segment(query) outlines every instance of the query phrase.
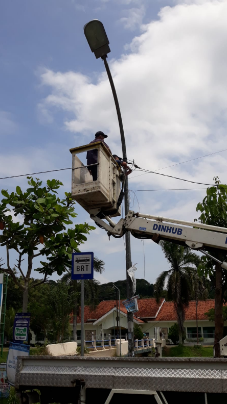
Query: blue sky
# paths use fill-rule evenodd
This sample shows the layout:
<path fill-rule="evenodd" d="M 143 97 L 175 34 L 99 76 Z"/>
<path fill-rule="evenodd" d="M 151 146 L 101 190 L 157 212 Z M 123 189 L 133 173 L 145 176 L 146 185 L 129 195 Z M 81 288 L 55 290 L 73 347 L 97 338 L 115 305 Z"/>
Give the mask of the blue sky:
<path fill-rule="evenodd" d="M 156 0 L 96 0 L 90 1 L 62 0 L 12 1 L 2 3 L 0 20 L 0 141 L 0 177 L 72 166 L 69 148 L 92 141 L 96 130 L 102 130 L 109 135 L 108 142 L 113 152 L 121 153 L 119 129 L 111 92 L 102 61 L 96 59 L 90 51 L 83 32 L 83 25 L 93 19 L 100 19 L 105 26 L 110 43 L 111 52 L 108 58 L 115 82 L 121 106 L 128 152 L 128 157 L 144 168 L 158 170 L 163 173 L 199 182 L 212 183 L 214 175 L 219 175 L 222 181 L 226 183 L 226 151 L 180 165 L 170 166 L 226 149 L 227 96 L 226 92 L 227 76 L 226 37 L 227 1 L 197 0 L 174 1 Z M 196 216 L 196 205 L 205 195 L 204 187 L 149 174 L 132 173 L 130 177 L 131 208 L 142 212 L 193 221 Z M 125 255 L 123 239 L 109 241 L 102 229 L 96 229 L 81 250 L 94 251 L 95 255 L 106 262 L 106 271 L 98 279 L 102 282 L 125 279 Z M 153 283 L 161 271 L 167 269 L 168 265 L 159 246 L 149 241 L 145 241 L 146 279 Z M 138 263 L 137 277 L 142 279 L 144 271 L 143 243 L 139 240 L 132 239 L 132 261 Z M 63 181 L 65 191 L 70 191 L 71 171 L 57 174 L 40 175 L 40 179 L 57 178 Z M 18 184 L 26 188 L 26 179 L 0 180 L 0 187 L 13 191 Z M 90 221 L 89 215 L 77 204 L 78 222 Z M 189 188 L 189 191 L 170 191 L 169 188 Z M 157 189 L 159 192 L 136 192 L 145 189 Z"/>

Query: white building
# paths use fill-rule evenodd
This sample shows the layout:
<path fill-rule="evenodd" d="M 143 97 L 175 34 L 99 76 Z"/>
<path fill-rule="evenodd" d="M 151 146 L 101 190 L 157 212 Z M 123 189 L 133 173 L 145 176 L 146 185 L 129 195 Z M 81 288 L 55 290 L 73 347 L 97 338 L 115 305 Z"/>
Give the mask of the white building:
<path fill-rule="evenodd" d="M 170 327 L 177 322 L 177 318 L 173 302 L 167 302 L 162 298 L 158 304 L 155 298 L 146 298 L 144 299 L 138 299 L 138 306 L 139 310 L 134 317 L 134 323 L 139 325 L 144 333 L 150 338 L 154 338 L 155 327 L 161 327 L 165 338 L 168 339 L 168 332 Z M 103 301 L 97 306 L 95 310 L 91 310 L 88 306 L 85 306 L 84 321 L 85 319 L 85 341 L 91 341 L 93 331 L 93 335 L 97 340 L 108 339 L 110 334 L 112 338 L 119 336 L 119 308 L 118 303 L 113 299 L 108 301 Z M 198 301 L 197 316 L 199 331 L 199 337 L 204 344 L 213 344 L 214 340 L 214 323 L 209 321 L 205 313 L 212 308 L 214 308 L 214 300 L 210 300 L 203 301 Z M 191 301 L 186 309 L 185 316 L 186 339 L 189 341 L 196 341 L 197 334 L 196 327 L 196 301 Z M 121 301 L 120 314 L 120 319 L 121 333 L 123 338 L 127 333 L 127 312 Z M 80 317 L 77 317 L 78 331 L 78 339 L 80 339 L 80 332 L 81 326 L 80 321 Z M 71 318 L 71 325 L 73 320 Z"/>

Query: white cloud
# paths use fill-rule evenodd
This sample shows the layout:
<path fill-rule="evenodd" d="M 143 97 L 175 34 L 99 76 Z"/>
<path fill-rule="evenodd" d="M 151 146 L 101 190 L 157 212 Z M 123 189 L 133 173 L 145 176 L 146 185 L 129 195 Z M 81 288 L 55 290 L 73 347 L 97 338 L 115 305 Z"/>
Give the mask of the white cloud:
<path fill-rule="evenodd" d="M 137 4 L 141 4 L 143 2 L 140 0 L 119 0 L 119 3 L 123 5 Z"/>
<path fill-rule="evenodd" d="M 135 38 L 130 45 L 130 53 L 110 62 L 111 68 L 119 98 L 126 137 L 128 157 L 136 162 L 140 167 L 153 170 L 226 148 L 227 104 L 227 56 L 226 52 L 227 32 L 227 0 L 219 1 L 193 2 L 194 4 L 179 4 L 174 7 L 165 7 L 160 11 L 159 20 L 145 25 L 143 34 Z M 41 81 L 44 86 L 49 87 L 49 95 L 39 103 L 43 109 L 51 112 L 52 119 L 60 109 L 65 114 L 64 125 L 67 130 L 81 137 L 82 144 L 90 141 L 97 130 L 102 130 L 109 135 L 108 142 L 113 152 L 120 153 L 121 149 L 118 124 L 112 94 L 104 71 L 96 81 L 78 72 L 57 72 L 46 70 L 41 73 Z M 157 214 L 191 221 L 198 216 L 195 209 L 197 204 L 205 195 L 205 190 L 185 192 L 137 192 L 141 212 Z M 213 176 L 218 175 L 226 183 L 226 162 L 227 152 L 177 166 L 160 170 L 164 173 L 198 182 L 213 183 Z M 124 249 L 122 239 L 108 241 L 105 234 L 100 231 L 89 239 L 89 248 L 94 247 L 100 257 L 110 255 L 109 266 L 116 268 L 108 275 L 111 280 L 125 277 L 118 274 L 126 273 L 120 267 L 120 258 L 124 257 Z M 151 174 L 141 176 L 136 172 L 130 176 L 130 189 L 190 188 L 191 189 L 205 187 Z M 146 261 L 154 262 L 155 268 L 147 279 L 154 281 L 158 273 L 164 269 L 165 261 L 160 261 L 159 246 L 149 244 Z M 137 262 L 137 257 L 141 248 L 138 240 L 133 240 L 133 261 Z M 112 259 L 113 254 L 118 261 L 115 266 Z M 136 200 L 133 206 L 138 210 Z M 157 258 L 153 258 L 154 251 Z M 141 268 L 138 273 L 143 273 Z"/>
<path fill-rule="evenodd" d="M 6 212 L 6 216 L 10 216 L 8 215 L 12 216 L 12 219 L 14 223 L 18 223 L 18 221 L 21 225 L 23 222 L 23 216 L 20 214 L 16 215 L 18 216 L 15 215 L 13 210 L 8 211 L 10 212 Z"/>
<path fill-rule="evenodd" d="M 173 3 L 178 4 L 183 4 L 181 3 L 190 5 L 193 4 L 202 5 L 209 2 L 209 3 L 214 2 L 212 3 L 216 3 L 220 1 L 224 1 L 222 0 L 173 0 Z"/>
<path fill-rule="evenodd" d="M 226 16 L 227 10 L 227 1 L 214 3 L 210 2 L 203 5 L 179 5 L 173 8 L 165 7 L 160 13 L 160 20 L 147 25 L 144 33 L 134 39 L 131 45 L 132 53 L 112 62 L 111 66 L 121 106 L 129 152 L 132 157 L 136 153 L 137 160 L 150 167 L 152 153 L 152 167 L 160 166 L 160 161 L 166 165 L 173 160 L 184 159 L 196 153 L 206 152 L 218 148 L 222 148 L 225 143 L 225 132 L 227 100 L 226 87 L 226 70 L 227 58 L 225 50 L 225 42 L 227 38 Z M 111 92 L 105 74 L 100 75 L 98 82 L 93 84 L 89 78 L 79 73 L 70 72 L 64 73 L 47 70 L 41 74 L 42 84 L 51 87 L 51 94 L 41 103 L 47 109 L 60 108 L 66 112 L 65 125 L 67 129 L 75 133 L 86 134 L 95 130 L 102 123 L 102 127 L 114 139 L 111 143 L 116 145 L 116 135 L 118 128 Z M 74 114 L 74 119 L 69 118 L 67 113 Z"/>
<path fill-rule="evenodd" d="M 125 16 L 120 19 L 120 23 L 123 24 L 124 28 L 126 29 L 133 30 L 135 29 L 142 24 L 143 19 L 145 15 L 145 7 L 141 5 L 137 8 L 126 9 L 123 13 Z"/>
<path fill-rule="evenodd" d="M 0 135 L 10 135 L 16 132 L 17 126 L 14 121 L 11 113 L 4 111 L 0 110 Z"/>

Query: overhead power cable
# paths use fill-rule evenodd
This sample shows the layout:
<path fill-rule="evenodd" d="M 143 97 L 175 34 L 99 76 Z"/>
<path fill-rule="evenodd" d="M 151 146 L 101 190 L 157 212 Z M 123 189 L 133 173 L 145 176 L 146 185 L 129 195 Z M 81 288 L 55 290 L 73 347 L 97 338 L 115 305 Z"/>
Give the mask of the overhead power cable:
<path fill-rule="evenodd" d="M 188 160 L 182 162 L 176 163 L 175 164 L 164 167 L 159 168 L 156 170 L 160 170 L 169 168 L 179 165 L 183 164 L 196 160 L 210 156 L 216 154 L 226 151 L 227 151 L 227 149 L 222 149 L 224 150 L 220 150 L 216 152 L 211 153 L 206 155 L 200 156 L 199 157 Z M 147 173 L 145 173 L 143 174 L 141 174 L 137 176 L 131 178 L 137 178 L 135 177 L 141 176 L 145 174 Z"/>
<path fill-rule="evenodd" d="M 190 191 L 194 190 L 198 191 L 206 189 L 207 188 L 200 188 L 186 189 L 188 188 L 182 189 L 177 189 L 173 188 L 171 189 L 148 189 L 140 190 L 136 190 L 136 192 L 151 192 L 166 191 Z"/>
<path fill-rule="evenodd" d="M 136 165 L 134 165 L 137 170 L 134 171 L 142 171 L 148 173 L 159 175 L 183 181 L 200 185 L 212 186 L 216 186 L 215 184 L 211 184 L 193 181 L 165 174 L 156 172 L 154 171 L 143 169 L 139 167 Z M 28 176 L 40 174 L 44 174 L 46 173 L 62 171 L 67 170 L 72 170 L 72 168 L 70 166 L 69 168 L 65 168 L 50 170 L 25 174 L 16 175 L 3 177 L 0 177 L 0 180 L 15 178 Z M 86 166 L 82 167 L 85 168 Z"/>
<path fill-rule="evenodd" d="M 215 152 L 205 155 L 195 158 L 185 161 L 173 164 L 173 165 L 168 166 L 160 168 L 158 168 L 158 170 L 174 167 L 174 166 L 187 163 L 193 161 L 203 158 L 216 154 L 226 151 L 227 151 L 227 149 L 225 149 Z"/>
<path fill-rule="evenodd" d="M 32 173 L 26 174 L 17 175 L 11 176 L 1 177 L 0 180 L 15 178 L 20 177 L 29 176 L 34 175 L 47 173 L 61 171 L 68 170 L 72 170 L 72 167 L 68 168 L 64 168 L 52 170 L 50 170 L 39 172 Z"/>
<path fill-rule="evenodd" d="M 157 173 L 159 172 L 143 169 L 141 168 L 136 165 L 133 165 L 138 169 L 135 171 L 142 171 L 148 173 L 154 174 L 166 177 L 176 179 L 182 181 L 191 183 L 200 185 L 213 186 L 217 186 L 214 184 L 205 183 L 193 181 L 169 175 L 161 173 Z"/>

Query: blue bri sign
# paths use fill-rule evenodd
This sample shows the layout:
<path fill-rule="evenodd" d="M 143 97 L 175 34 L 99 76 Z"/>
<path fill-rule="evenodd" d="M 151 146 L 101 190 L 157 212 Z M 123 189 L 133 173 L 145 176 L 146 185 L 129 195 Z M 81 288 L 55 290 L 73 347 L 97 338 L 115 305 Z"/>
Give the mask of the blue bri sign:
<path fill-rule="evenodd" d="M 27 341 L 28 342 L 29 331 L 30 317 L 30 313 L 16 313 L 14 321 L 13 336 L 13 342 L 16 343 L 20 343 L 22 344 Z"/>
<path fill-rule="evenodd" d="M 72 280 L 76 280 L 93 279 L 93 260 L 94 256 L 93 252 L 84 252 L 82 253 L 73 253 L 72 256 L 72 269 L 71 278 Z"/>

